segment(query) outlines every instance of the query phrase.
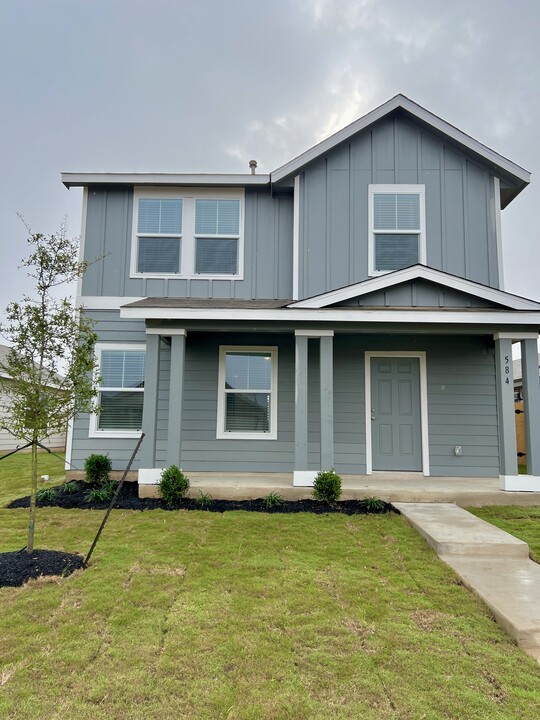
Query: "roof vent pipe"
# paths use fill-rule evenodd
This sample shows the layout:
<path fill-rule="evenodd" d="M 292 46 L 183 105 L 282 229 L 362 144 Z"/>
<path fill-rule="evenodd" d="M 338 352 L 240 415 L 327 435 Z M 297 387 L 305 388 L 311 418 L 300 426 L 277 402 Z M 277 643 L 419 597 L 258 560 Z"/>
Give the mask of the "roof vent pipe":
<path fill-rule="evenodd" d="M 249 162 L 249 166 L 251 170 L 251 174 L 254 175 L 256 172 L 257 165 L 257 161 L 255 160 L 250 160 Z"/>

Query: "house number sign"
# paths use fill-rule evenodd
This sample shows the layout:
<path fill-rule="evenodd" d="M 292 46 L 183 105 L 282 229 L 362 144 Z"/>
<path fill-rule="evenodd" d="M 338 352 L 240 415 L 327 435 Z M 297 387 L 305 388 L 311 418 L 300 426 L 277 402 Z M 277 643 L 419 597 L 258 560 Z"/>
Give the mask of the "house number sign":
<path fill-rule="evenodd" d="M 509 356 L 505 356 L 505 363 L 504 372 L 506 376 L 505 380 L 505 384 L 510 384 L 509 376 L 510 372 L 510 360 Z"/>

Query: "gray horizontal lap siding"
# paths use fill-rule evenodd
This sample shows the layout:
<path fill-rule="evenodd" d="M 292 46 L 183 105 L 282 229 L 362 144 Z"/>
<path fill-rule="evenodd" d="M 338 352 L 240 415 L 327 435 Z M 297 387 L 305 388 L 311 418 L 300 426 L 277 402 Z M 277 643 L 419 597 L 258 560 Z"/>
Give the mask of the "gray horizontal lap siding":
<path fill-rule="evenodd" d="M 130 271 L 133 204 L 133 187 L 89 187 L 88 192 L 87 215 L 85 234 L 85 258 L 91 261 L 97 258 L 90 266 L 83 279 L 82 294 L 86 296 L 170 297 L 253 298 L 271 299 L 292 297 L 292 246 L 293 200 L 290 194 L 272 196 L 269 190 L 245 189 L 244 265 L 244 280 L 198 279 L 130 278 Z"/>
<path fill-rule="evenodd" d="M 182 465 L 187 471 L 260 472 L 291 472 L 294 468 L 294 338 L 292 334 L 193 333 L 187 335 L 184 388 L 182 441 Z M 491 340 L 481 337 L 359 335 L 336 335 L 334 339 L 334 414 L 335 468 L 340 473 L 366 473 L 365 420 L 365 351 L 426 351 L 427 362 L 430 466 L 432 475 L 479 476 L 498 476 L 498 437 L 496 407 L 494 354 Z M 278 440 L 237 440 L 216 438 L 218 379 L 218 352 L 220 345 L 278 345 Z M 80 417 L 74 424 L 72 463 L 79 469 L 91 452 L 109 453 L 115 469 L 124 468 L 135 445 L 135 440 L 88 438 L 88 415 Z M 310 470 L 319 468 L 319 381 L 318 340 L 309 340 L 308 458 Z M 166 464 L 170 354 L 168 342 L 162 341 L 161 348 L 156 457 L 156 467 Z M 102 342 L 145 342 L 144 323 L 136 321 L 119 321 L 117 312 L 92 313 L 97 321 L 96 330 Z M 460 458 L 453 453 L 457 444 L 464 449 Z"/>
<path fill-rule="evenodd" d="M 467 159 L 466 155 L 436 139 L 427 132 L 399 117 L 386 119 L 306 166 L 301 176 L 300 254 L 300 298 L 307 297 L 366 279 L 368 275 L 368 184 L 425 184 L 427 265 L 460 276 L 495 287 L 499 286 L 496 242 L 493 177 L 489 172 Z"/>

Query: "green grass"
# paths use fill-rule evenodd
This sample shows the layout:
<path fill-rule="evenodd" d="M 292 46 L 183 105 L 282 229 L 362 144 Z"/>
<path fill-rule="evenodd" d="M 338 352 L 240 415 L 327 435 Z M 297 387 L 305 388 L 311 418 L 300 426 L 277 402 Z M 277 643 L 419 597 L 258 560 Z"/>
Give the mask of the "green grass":
<path fill-rule="evenodd" d="M 472 513 L 528 543 L 532 558 L 540 564 L 540 506 L 487 506 L 479 508 L 466 508 Z"/>
<path fill-rule="evenodd" d="M 20 452 L 0 461 L 0 508 L 5 506 L 18 497 L 29 495 L 31 482 L 30 472 L 31 466 L 31 458 L 29 453 Z M 41 450 L 38 454 L 38 487 L 49 487 L 63 483 L 65 478 L 63 454 L 58 453 L 62 459 Z M 43 484 L 39 478 L 42 475 L 50 475 L 49 481 Z"/>
<path fill-rule="evenodd" d="M 251 513 L 155 512 L 114 511 L 87 570 L 62 580 L 34 581 L 21 588 L 0 588 L 0 718 L 98 720 L 169 718 L 188 720 L 315 720 L 466 719 L 537 720 L 540 703 L 540 671 L 496 624 L 480 601 L 463 587 L 401 516 L 275 515 Z M 102 512 L 44 508 L 38 510 L 36 546 L 86 553 L 101 520 Z M 18 549 L 25 544 L 27 510 L 0 510 L 1 551 Z"/>

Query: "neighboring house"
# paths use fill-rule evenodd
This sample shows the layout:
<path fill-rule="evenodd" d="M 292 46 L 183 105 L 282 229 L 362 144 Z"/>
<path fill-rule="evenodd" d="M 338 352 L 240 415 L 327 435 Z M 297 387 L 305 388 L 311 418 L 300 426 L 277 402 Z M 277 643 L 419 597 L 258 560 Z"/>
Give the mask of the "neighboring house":
<path fill-rule="evenodd" d="M 0 456 L 16 448 L 25 445 L 29 439 L 20 438 L 16 438 L 6 430 L 0 427 Z M 66 433 L 52 435 L 41 443 L 43 446 L 48 448 L 64 450 L 66 443 Z M 6 413 L 6 407 L 9 402 L 9 398 L 5 394 L 0 394 L 0 424 L 2 415 Z M 4 345 L 0 345 L 0 366 L 4 363 L 10 348 Z M 9 380 L 9 376 L 0 371 L 1 376 Z"/>
<path fill-rule="evenodd" d="M 521 358 L 513 360 L 513 369 L 514 391 L 514 396 L 516 401 L 520 401 L 523 400 L 523 388 L 522 369 L 522 365 Z M 540 354 L 538 354 L 538 373 L 540 378 Z"/>
<path fill-rule="evenodd" d="M 522 354 L 536 359 L 540 304 L 504 291 L 500 212 L 529 184 L 529 173 L 405 97 L 401 94 L 269 174 L 63 173 L 64 185 L 84 188 L 82 257 L 105 259 L 90 266 L 79 288 L 79 302 L 95 321 L 101 372 L 100 415 L 81 416 L 72 427 L 68 460 L 80 468 L 90 452 L 108 452 L 116 469 L 124 469 L 142 429 L 146 435 L 137 460 L 140 484 L 155 484 L 162 468 L 175 463 L 187 471 L 286 472 L 295 485 L 311 485 L 317 470 L 334 467 L 341 474 L 417 472 L 432 476 L 500 476 L 503 489 L 540 489 L 540 416 L 529 412 L 528 476 L 517 476 L 511 342 L 522 341 Z M 537 368 L 528 371 L 524 387 L 533 406 L 539 395 Z"/>

